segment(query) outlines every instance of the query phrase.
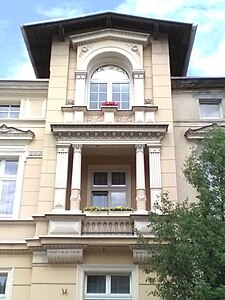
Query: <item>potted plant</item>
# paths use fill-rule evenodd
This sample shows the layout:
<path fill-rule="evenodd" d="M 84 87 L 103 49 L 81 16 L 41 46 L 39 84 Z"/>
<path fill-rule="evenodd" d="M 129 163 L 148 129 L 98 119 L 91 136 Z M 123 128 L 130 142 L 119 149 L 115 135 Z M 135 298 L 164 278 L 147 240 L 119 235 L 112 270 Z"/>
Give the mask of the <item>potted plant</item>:
<path fill-rule="evenodd" d="M 109 207 L 90 206 L 89 206 L 87 207 L 85 207 L 83 211 L 87 214 L 85 215 L 116 215 L 120 214 L 125 215 L 131 215 L 129 214 L 133 212 L 133 209 L 130 207 L 121 206 Z"/>

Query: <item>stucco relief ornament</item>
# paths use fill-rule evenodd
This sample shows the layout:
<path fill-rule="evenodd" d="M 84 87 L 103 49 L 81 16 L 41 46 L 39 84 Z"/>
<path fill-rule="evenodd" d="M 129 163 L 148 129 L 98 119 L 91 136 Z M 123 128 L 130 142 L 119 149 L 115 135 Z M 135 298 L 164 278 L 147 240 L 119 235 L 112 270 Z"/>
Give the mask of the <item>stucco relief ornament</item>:
<path fill-rule="evenodd" d="M 140 56 L 140 54 L 139 47 L 136 45 L 127 43 L 127 45 L 130 49 L 131 47 L 131 50 L 135 53 Z"/>
<path fill-rule="evenodd" d="M 75 100 L 73 99 L 67 99 L 66 101 L 66 105 L 74 105 L 75 104 Z"/>
<path fill-rule="evenodd" d="M 70 200 L 73 201 L 80 201 L 81 199 L 80 195 L 80 191 L 78 190 L 72 190 Z"/>
<path fill-rule="evenodd" d="M 80 51 L 79 57 L 80 57 L 87 53 L 92 46 L 93 45 L 86 45 L 82 47 Z"/>
<path fill-rule="evenodd" d="M 146 201 L 146 197 L 145 190 L 138 190 L 137 192 L 136 201 Z"/>

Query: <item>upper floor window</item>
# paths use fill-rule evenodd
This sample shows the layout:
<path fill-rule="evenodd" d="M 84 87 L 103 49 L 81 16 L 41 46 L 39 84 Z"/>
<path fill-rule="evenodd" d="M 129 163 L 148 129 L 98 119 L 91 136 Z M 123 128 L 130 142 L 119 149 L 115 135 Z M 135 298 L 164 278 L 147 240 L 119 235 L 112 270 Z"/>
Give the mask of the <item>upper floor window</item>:
<path fill-rule="evenodd" d="M 17 177 L 18 169 L 18 159 L 1 159 L 0 157 L 0 215 L 9 216 L 13 214 L 14 203 L 16 190 Z"/>
<path fill-rule="evenodd" d="M 11 299 L 12 280 L 12 269 L 6 269 L 2 268 L 4 269 L 0 269 L 0 299 L 9 300 Z"/>
<path fill-rule="evenodd" d="M 19 118 L 20 110 L 20 105 L 12 104 L 14 105 L 2 104 L 4 105 L 0 105 L 0 118 Z"/>
<path fill-rule="evenodd" d="M 199 100 L 200 108 L 200 118 L 203 119 L 219 119 L 222 117 L 221 104 L 221 99 L 201 99 Z"/>
<path fill-rule="evenodd" d="M 0 295 L 5 295 L 6 290 L 6 286 L 7 278 L 8 274 L 5 272 L 0 272 Z"/>
<path fill-rule="evenodd" d="M 106 65 L 100 67 L 94 71 L 90 80 L 90 100 L 89 105 L 90 109 L 100 109 L 104 102 L 114 102 L 118 103 L 118 109 L 130 109 L 130 81 L 127 73 L 121 68 L 117 66 L 113 65 Z"/>

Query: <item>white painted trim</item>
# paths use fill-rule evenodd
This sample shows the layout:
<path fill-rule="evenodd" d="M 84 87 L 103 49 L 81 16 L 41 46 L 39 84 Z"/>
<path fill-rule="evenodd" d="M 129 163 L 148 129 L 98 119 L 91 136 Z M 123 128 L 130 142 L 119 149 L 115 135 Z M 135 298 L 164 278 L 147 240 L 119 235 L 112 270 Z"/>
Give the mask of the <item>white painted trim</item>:
<path fill-rule="evenodd" d="M 77 289 L 76 291 L 77 295 L 77 299 L 83 300 L 84 298 L 85 278 L 85 274 L 90 273 L 96 273 L 103 274 L 110 273 L 110 274 L 117 273 L 115 274 L 124 273 L 130 273 L 131 275 L 131 299 L 134 300 L 139 300 L 139 285 L 138 266 L 136 265 L 104 265 L 86 265 L 82 264 L 84 265 L 78 265 L 77 268 Z"/>
<path fill-rule="evenodd" d="M 25 163 L 27 156 L 27 154 L 26 147 L 15 147 L 17 146 L 11 147 L 7 147 L 7 148 L 3 146 L 4 147 L 0 147 L 0 157 L 4 159 L 11 158 L 18 158 L 18 168 L 16 184 L 15 198 L 14 199 L 13 211 L 11 215 L 0 215 L 0 218 L 14 218 L 14 219 L 19 217 L 20 206 L 21 200 L 22 188 L 24 169 Z"/>
<path fill-rule="evenodd" d="M 0 273 L 8 273 L 6 287 L 5 295 L 0 295 L 0 300 L 11 300 L 12 289 L 13 281 L 13 274 L 14 268 L 0 268 Z"/>
<path fill-rule="evenodd" d="M 93 172 L 96 171 L 100 171 L 111 172 L 116 171 L 114 172 L 120 171 L 124 171 L 126 174 L 126 189 L 127 205 L 128 207 L 131 206 L 131 169 L 130 165 L 89 165 L 88 168 L 88 175 L 87 202 L 87 206 L 90 206 L 91 204 L 90 200 L 91 202 L 92 184 Z M 107 191 L 107 186 L 106 189 Z"/>

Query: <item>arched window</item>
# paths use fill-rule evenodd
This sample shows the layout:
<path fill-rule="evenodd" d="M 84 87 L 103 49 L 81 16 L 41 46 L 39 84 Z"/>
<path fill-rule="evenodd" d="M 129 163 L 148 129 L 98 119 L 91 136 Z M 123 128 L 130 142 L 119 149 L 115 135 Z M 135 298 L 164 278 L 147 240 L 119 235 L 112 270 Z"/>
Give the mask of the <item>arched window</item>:
<path fill-rule="evenodd" d="M 90 92 L 89 109 L 100 109 L 104 102 L 110 102 L 114 101 L 114 102 L 118 103 L 118 109 L 130 109 L 130 80 L 128 75 L 125 70 L 118 66 L 114 65 L 104 65 L 95 70 L 92 75 L 90 81 Z"/>

